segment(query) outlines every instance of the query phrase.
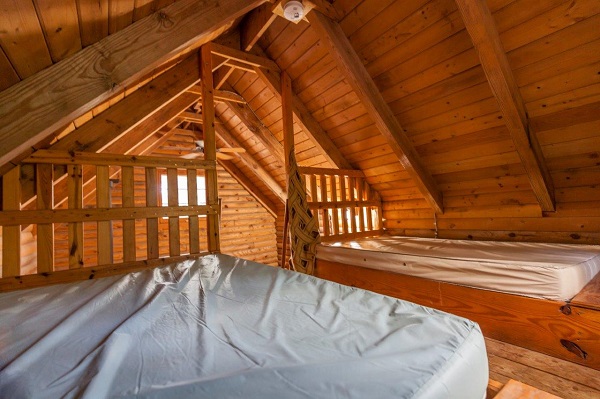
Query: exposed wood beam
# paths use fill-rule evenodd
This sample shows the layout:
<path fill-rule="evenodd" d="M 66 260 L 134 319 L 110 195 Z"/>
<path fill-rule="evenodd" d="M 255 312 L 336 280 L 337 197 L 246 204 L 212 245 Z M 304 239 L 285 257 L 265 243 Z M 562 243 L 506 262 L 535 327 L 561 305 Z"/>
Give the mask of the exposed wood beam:
<path fill-rule="evenodd" d="M 277 17 L 277 15 L 273 13 L 273 5 L 270 3 L 265 3 L 252 11 L 248 14 L 246 16 L 242 22 L 240 31 L 241 33 L 241 48 L 246 51 L 250 51 L 253 46 L 257 43 L 260 38 Z"/>
<path fill-rule="evenodd" d="M 286 198 L 285 192 L 279 184 L 251 155 L 246 152 L 241 153 L 236 153 L 240 158 L 261 181 L 284 203 Z M 215 125 L 215 129 L 218 136 L 225 142 L 227 146 L 244 148 L 242 144 L 231 134 L 223 124 Z"/>
<path fill-rule="evenodd" d="M 439 213 L 443 213 L 443 202 L 442 193 L 436 185 L 434 180 L 422 163 L 410 140 L 404 133 L 394 114 L 386 102 L 366 69 L 339 25 L 319 12 L 315 10 L 309 14 L 309 21 L 326 47 L 334 58 L 338 67 L 354 90 L 378 128 L 383 135 L 401 163 L 415 182 L 416 186 L 432 208 Z"/>
<path fill-rule="evenodd" d="M 61 127 L 105 101 L 158 66 L 185 50 L 196 47 L 209 41 L 223 32 L 236 19 L 264 2 L 264 0 L 209 0 L 202 2 L 202 8 L 196 0 L 181 0 L 82 50 L 62 62 L 57 63 L 14 85 L 0 94 L 0 165 L 5 164 Z"/>
<path fill-rule="evenodd" d="M 269 198 L 262 192 L 230 161 L 218 160 L 218 163 L 241 185 L 274 217 L 277 218 L 277 208 Z"/>
<path fill-rule="evenodd" d="M 242 103 L 246 103 L 245 99 L 237 93 L 229 91 L 219 90 L 215 90 L 214 97 L 215 101 L 229 101 Z M 196 94 L 201 97 L 201 89 L 200 85 L 193 85 L 188 91 L 188 92 Z"/>
<path fill-rule="evenodd" d="M 222 87 L 226 82 L 230 75 L 234 72 L 234 68 L 228 66 L 224 66 L 216 71 L 213 75 L 213 79 L 215 87 L 215 89 L 218 89 Z"/>
<path fill-rule="evenodd" d="M 231 110 L 242 122 L 268 150 L 275 158 L 280 165 L 283 166 L 284 156 L 283 146 L 270 130 L 264 125 L 248 104 L 244 103 L 244 104 L 228 102 L 224 102 Z M 234 91 L 234 88 L 227 83 L 222 86 L 228 90 Z"/>
<path fill-rule="evenodd" d="M 351 165 L 345 158 L 324 130 L 311 114 L 302 101 L 292 92 L 292 107 L 294 119 L 306 134 L 320 152 L 331 165 L 343 169 L 352 169 Z M 257 74 L 270 89 L 281 103 L 281 79 L 279 75 L 267 70 L 256 68 Z"/>
<path fill-rule="evenodd" d="M 269 69 L 278 72 L 280 70 L 277 64 L 273 60 L 250 53 L 214 43 L 210 43 L 211 50 L 214 54 L 249 65 L 249 66 Z"/>
<path fill-rule="evenodd" d="M 530 131 L 525 106 L 501 42 L 495 22 L 485 1 L 463 0 L 456 0 L 458 8 L 470 37 L 479 56 L 481 64 L 494 95 L 498 103 L 505 122 L 527 174 L 534 193 L 543 211 L 555 211 L 555 206 L 553 182 L 544 160 L 543 155 L 536 136 Z"/>

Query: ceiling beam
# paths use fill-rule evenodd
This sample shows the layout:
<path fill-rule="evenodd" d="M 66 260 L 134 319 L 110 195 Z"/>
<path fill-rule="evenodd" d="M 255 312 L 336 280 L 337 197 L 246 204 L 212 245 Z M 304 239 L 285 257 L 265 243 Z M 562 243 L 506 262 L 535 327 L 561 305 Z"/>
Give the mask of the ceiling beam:
<path fill-rule="evenodd" d="M 461 0 L 455 0 L 467 30 L 471 38 L 492 91 L 498 103 L 505 122 L 527 174 L 534 193 L 543 211 L 555 211 L 554 190 L 552 180 L 545 163 L 542 152 L 536 137 L 530 130 L 525 106 L 502 44 L 494 19 L 485 1 Z"/>
<path fill-rule="evenodd" d="M 210 46 L 212 53 L 231 60 L 237 61 L 252 67 L 258 67 L 272 70 L 278 72 L 280 71 L 279 67 L 273 60 L 250 53 L 212 42 Z"/>
<path fill-rule="evenodd" d="M 248 51 L 257 43 L 260 38 L 277 17 L 277 15 L 273 13 L 273 4 L 269 3 L 265 3 L 247 14 L 241 24 L 240 34 L 241 47 L 243 50 Z"/>
<path fill-rule="evenodd" d="M 285 191 L 271 175 L 271 174 L 262 167 L 248 152 L 237 153 L 237 154 L 243 163 L 265 184 L 282 203 L 285 203 L 286 196 Z M 223 124 L 214 125 L 217 134 L 228 147 L 234 147 L 245 148 L 228 130 Z"/>
<path fill-rule="evenodd" d="M 308 15 L 309 20 L 322 42 L 336 61 L 337 66 L 353 89 L 380 131 L 383 135 L 401 163 L 414 181 L 418 189 L 435 212 L 443 213 L 443 202 L 442 193 L 436 185 L 432 177 L 424 166 L 410 140 L 403 131 L 394 114 L 386 102 L 366 69 L 339 25 L 316 10 Z"/>
<path fill-rule="evenodd" d="M 324 130 L 311 114 L 302 101 L 292 92 L 292 109 L 295 122 L 299 125 L 319 151 L 331 165 L 343 169 L 352 169 L 351 165 L 345 158 Z M 279 75 L 267 70 L 256 68 L 256 72 L 266 85 L 281 102 L 281 79 Z"/>
<path fill-rule="evenodd" d="M 275 136 L 262 122 L 247 103 L 242 104 L 238 103 L 226 102 L 225 103 L 229 108 L 254 135 L 274 157 L 279 164 L 279 167 L 283 167 L 284 155 L 283 146 Z M 227 83 L 222 86 L 227 90 L 235 91 L 235 89 Z"/>
<path fill-rule="evenodd" d="M 0 165 L 5 164 L 58 129 L 112 97 L 144 75 L 181 52 L 205 43 L 222 33 L 235 20 L 264 2 L 264 0 L 208 0 L 201 3 L 203 7 L 195 0 L 180 0 L 104 39 L 12 86 L 0 94 Z"/>

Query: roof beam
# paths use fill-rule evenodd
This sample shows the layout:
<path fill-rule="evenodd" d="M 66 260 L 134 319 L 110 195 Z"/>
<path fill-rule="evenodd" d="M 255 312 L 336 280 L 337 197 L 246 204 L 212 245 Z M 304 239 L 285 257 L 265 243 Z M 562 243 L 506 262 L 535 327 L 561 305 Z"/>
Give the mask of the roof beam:
<path fill-rule="evenodd" d="M 268 58 L 255 55 L 254 54 L 239 50 L 226 46 L 221 45 L 213 42 L 210 46 L 212 53 L 231 60 L 237 61 L 252 67 L 257 67 L 269 69 L 278 72 L 280 71 L 279 66 L 272 60 Z"/>
<path fill-rule="evenodd" d="M 260 38 L 277 17 L 277 15 L 273 13 L 273 4 L 269 3 L 265 3 L 252 11 L 244 18 L 241 25 L 240 34 L 241 48 L 246 51 L 249 51 L 257 43 Z"/>
<path fill-rule="evenodd" d="M 6 163 L 66 124 L 105 101 L 144 75 L 181 52 L 207 42 L 222 33 L 236 19 L 264 2 L 264 0 L 209 0 L 202 2 L 203 7 L 199 7 L 197 0 L 181 0 L 82 50 L 70 57 L 41 71 L 0 93 L 0 165 Z"/>
<path fill-rule="evenodd" d="M 284 189 L 279 184 L 251 155 L 245 152 L 237 154 L 245 165 L 267 186 L 282 203 L 285 203 L 286 195 Z M 223 124 L 216 124 L 215 129 L 216 133 L 227 146 L 244 148 L 241 144 L 228 130 Z"/>
<path fill-rule="evenodd" d="M 422 163 L 410 140 L 404 133 L 394 114 L 386 102 L 366 69 L 339 25 L 316 10 L 308 15 L 311 25 L 336 61 L 338 67 L 354 90 L 374 122 L 389 144 L 401 163 L 415 182 L 417 187 L 432 208 L 439 213 L 443 213 L 443 204 L 442 193 L 437 187 L 434 180 Z"/>
<path fill-rule="evenodd" d="M 331 165 L 336 166 L 341 169 L 352 169 L 351 165 L 345 158 L 324 130 L 311 114 L 302 101 L 292 92 L 292 107 L 294 119 L 306 134 L 320 152 Z M 281 77 L 271 71 L 255 68 L 258 75 L 278 99 L 281 103 Z"/>
<path fill-rule="evenodd" d="M 521 95 L 501 42 L 495 22 L 485 1 L 457 0 L 457 4 L 465 25 L 480 59 L 481 64 L 493 93 L 498 103 L 506 125 L 509 131 L 526 172 L 535 195 L 543 211 L 555 211 L 554 190 L 552 180 L 545 163 L 542 152 L 536 137 L 530 130 L 524 102 Z"/>

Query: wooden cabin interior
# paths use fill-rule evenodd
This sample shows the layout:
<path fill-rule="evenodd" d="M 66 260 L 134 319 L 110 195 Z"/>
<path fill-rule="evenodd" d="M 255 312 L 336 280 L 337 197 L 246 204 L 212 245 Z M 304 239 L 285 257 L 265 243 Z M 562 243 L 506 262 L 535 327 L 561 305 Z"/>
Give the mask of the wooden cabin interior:
<path fill-rule="evenodd" d="M 286 0 L 0 0 L 0 58 L 1 292 L 135 271 L 218 252 L 276 267 L 286 266 L 289 255 L 286 210 L 290 153 L 295 155 L 324 246 L 376 237 L 400 237 L 430 241 L 542 245 L 555 251 L 595 251 L 600 266 L 600 4 L 599 0 L 302 0 L 300 16 Z M 600 398 L 600 274 L 593 275 L 569 298 L 532 297 L 471 287 L 321 258 L 317 250 L 315 276 L 443 310 L 478 322 L 485 337 L 490 371 L 487 397 Z"/>

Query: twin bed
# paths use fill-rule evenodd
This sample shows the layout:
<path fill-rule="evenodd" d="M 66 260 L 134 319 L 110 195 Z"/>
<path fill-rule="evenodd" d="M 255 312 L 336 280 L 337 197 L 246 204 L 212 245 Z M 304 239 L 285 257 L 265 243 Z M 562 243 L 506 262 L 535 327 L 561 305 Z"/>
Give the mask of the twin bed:
<path fill-rule="evenodd" d="M 321 246 L 318 251 L 317 274 L 345 285 L 224 255 L 209 255 L 144 271 L 0 294 L 0 397 L 127 397 L 366 398 L 483 398 L 488 380 L 488 366 L 483 336 L 477 321 L 488 335 L 510 342 L 514 336 L 526 347 L 527 337 L 544 342 L 547 333 L 562 344 L 560 349 L 580 362 L 597 368 L 597 348 L 586 344 L 599 341 L 600 325 L 593 317 L 582 323 L 582 309 L 568 313 L 562 307 L 600 270 L 600 247 L 448 241 L 384 236 Z M 360 286 L 433 306 L 470 318 L 465 318 L 346 285 Z M 586 355 L 578 358 L 565 342 L 571 342 Z"/>
<path fill-rule="evenodd" d="M 487 358 L 482 334 L 477 324 L 466 319 L 404 301 L 308 276 L 223 255 L 209 255 L 197 259 L 130 274 L 0 294 L 0 397 L 24 398 L 47 397 L 98 397 L 291 398 L 484 398 L 488 379 Z"/>

